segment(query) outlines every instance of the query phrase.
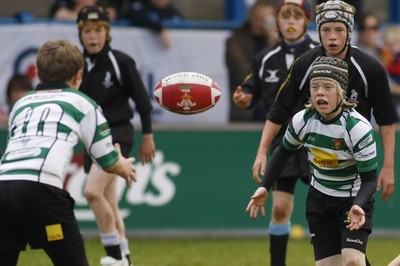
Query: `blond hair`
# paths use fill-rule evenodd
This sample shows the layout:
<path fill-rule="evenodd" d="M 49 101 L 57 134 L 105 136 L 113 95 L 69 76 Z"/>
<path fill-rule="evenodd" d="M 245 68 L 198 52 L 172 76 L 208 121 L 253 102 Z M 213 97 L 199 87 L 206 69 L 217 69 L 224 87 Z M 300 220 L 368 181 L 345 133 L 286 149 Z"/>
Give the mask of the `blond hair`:
<path fill-rule="evenodd" d="M 53 81 L 58 82 L 66 82 L 72 79 L 75 74 L 84 67 L 84 63 L 83 56 L 81 52 L 78 47 L 71 42 L 65 39 L 58 39 L 46 42 L 39 50 L 36 59 L 37 69 L 39 78 L 44 82 L 49 82 Z"/>
<path fill-rule="evenodd" d="M 347 101 L 346 93 L 345 90 L 343 90 L 340 84 L 335 80 L 330 78 L 325 78 L 319 77 L 311 80 L 310 83 L 311 85 L 312 80 L 317 79 L 321 79 L 328 80 L 334 83 L 337 89 L 338 94 L 339 98 L 339 105 L 341 102 L 342 107 L 350 108 L 354 108 L 358 105 L 356 103 Z M 314 111 L 315 107 L 310 99 L 306 105 L 305 103 L 305 107 Z"/>

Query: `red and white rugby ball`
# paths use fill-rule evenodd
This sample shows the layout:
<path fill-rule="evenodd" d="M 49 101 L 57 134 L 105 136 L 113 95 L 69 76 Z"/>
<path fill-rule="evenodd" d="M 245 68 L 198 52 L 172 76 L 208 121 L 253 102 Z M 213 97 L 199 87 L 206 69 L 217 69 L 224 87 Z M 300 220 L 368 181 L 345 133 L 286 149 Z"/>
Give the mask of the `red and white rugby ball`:
<path fill-rule="evenodd" d="M 159 105 L 165 109 L 180 114 L 194 114 L 206 111 L 216 105 L 221 96 L 221 91 L 219 85 L 209 77 L 199 73 L 191 72 L 180 72 L 168 76 L 164 78 L 154 86 L 153 96 Z"/>

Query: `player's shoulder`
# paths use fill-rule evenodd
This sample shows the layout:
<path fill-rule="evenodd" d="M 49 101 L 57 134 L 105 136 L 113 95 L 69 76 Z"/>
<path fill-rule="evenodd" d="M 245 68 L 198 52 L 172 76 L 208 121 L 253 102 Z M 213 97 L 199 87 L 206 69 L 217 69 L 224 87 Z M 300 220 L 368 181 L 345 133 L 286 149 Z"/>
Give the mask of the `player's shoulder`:
<path fill-rule="evenodd" d="M 282 47 L 278 42 L 277 44 L 267 47 L 263 49 L 255 55 L 256 60 L 265 62 L 266 61 L 269 59 L 273 58 L 274 55 L 278 54 L 282 51 Z"/>
<path fill-rule="evenodd" d="M 135 61 L 133 57 L 122 51 L 117 49 L 112 49 L 111 51 L 110 49 L 109 57 L 114 57 L 118 64 L 131 63 L 135 63 Z"/>
<path fill-rule="evenodd" d="M 310 108 L 306 108 L 298 112 L 294 115 L 292 119 L 292 123 L 294 127 L 303 127 L 303 125 L 308 124 L 306 123 L 315 116 L 315 110 L 309 109 Z"/>
<path fill-rule="evenodd" d="M 351 46 L 350 51 L 350 57 L 353 59 L 348 62 L 354 65 L 358 65 L 364 69 L 365 68 L 372 70 L 375 68 L 379 68 L 379 69 L 383 68 L 381 63 L 373 56 L 364 51 L 358 47 L 356 46 Z"/>
<path fill-rule="evenodd" d="M 373 127 L 368 120 L 363 116 L 356 110 L 353 108 L 345 108 L 343 112 L 343 114 L 345 117 L 346 125 L 347 129 L 351 130 L 353 128 L 357 125 L 357 129 L 363 128 L 365 130 L 363 131 L 368 131 L 373 130 Z"/>
<path fill-rule="evenodd" d="M 295 65 L 297 65 L 299 67 L 306 68 L 311 67 L 312 63 L 319 57 L 324 55 L 324 51 L 321 45 L 318 44 L 318 45 L 306 51 L 297 58 L 295 62 L 296 62 Z"/>

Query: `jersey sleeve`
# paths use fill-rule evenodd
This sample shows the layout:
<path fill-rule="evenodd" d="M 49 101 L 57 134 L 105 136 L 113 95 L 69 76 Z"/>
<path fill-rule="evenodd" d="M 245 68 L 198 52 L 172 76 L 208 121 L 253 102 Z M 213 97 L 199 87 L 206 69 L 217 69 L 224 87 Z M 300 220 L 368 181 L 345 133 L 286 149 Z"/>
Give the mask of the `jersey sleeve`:
<path fill-rule="evenodd" d="M 141 119 L 142 127 L 142 133 L 144 134 L 152 132 L 151 115 L 152 105 L 150 101 L 150 97 L 146 89 L 138 71 L 134 60 L 130 58 L 126 58 L 125 60 L 121 62 L 121 69 L 124 87 L 127 91 L 127 93 L 134 102 L 136 109 L 140 115 Z"/>
<path fill-rule="evenodd" d="M 299 137 L 297 128 L 301 128 L 303 123 L 302 121 L 304 121 L 303 116 L 304 111 L 301 111 L 294 116 L 288 125 L 284 136 L 282 142 L 284 148 L 290 151 L 293 151 L 299 149 L 303 144 Z"/>
<path fill-rule="evenodd" d="M 355 125 L 350 131 L 350 135 L 353 143 L 354 143 L 353 150 L 354 157 L 356 161 L 357 170 L 361 173 L 365 172 L 369 172 L 377 169 L 377 153 L 376 146 L 375 133 L 373 129 L 369 125 L 360 122 Z"/>
<path fill-rule="evenodd" d="M 373 115 L 378 125 L 383 126 L 392 124 L 397 122 L 398 120 L 397 114 L 394 106 L 392 93 L 389 84 L 387 73 L 383 66 L 378 62 L 369 67 L 370 71 L 368 75 L 369 81 L 369 90 L 368 101 L 372 104 Z"/>
<path fill-rule="evenodd" d="M 94 107 L 86 113 L 80 124 L 81 139 L 87 151 L 94 161 L 102 168 L 107 168 L 115 164 L 118 160 L 118 154 L 114 147 L 112 143 L 112 138 L 110 128 L 99 107 Z"/>
<path fill-rule="evenodd" d="M 257 58 L 254 58 L 252 64 L 251 69 L 247 75 L 245 79 L 241 85 L 243 89 L 244 92 L 253 96 L 250 104 L 249 109 L 254 107 L 260 99 L 261 98 L 261 94 L 260 90 L 261 86 L 261 81 L 259 76 L 258 73 L 261 67 L 260 63 L 258 62 Z"/>

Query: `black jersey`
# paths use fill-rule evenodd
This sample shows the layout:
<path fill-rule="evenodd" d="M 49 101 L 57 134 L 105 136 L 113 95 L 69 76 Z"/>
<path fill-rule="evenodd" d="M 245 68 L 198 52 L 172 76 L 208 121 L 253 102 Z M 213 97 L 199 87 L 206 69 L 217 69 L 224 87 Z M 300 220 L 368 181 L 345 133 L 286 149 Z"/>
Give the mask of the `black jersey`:
<path fill-rule="evenodd" d="M 398 118 L 395 110 L 389 85 L 386 71 L 380 63 L 374 58 L 356 47 L 349 47 L 344 60 L 348 65 L 349 83 L 347 94 L 348 100 L 357 101 L 358 105 L 355 109 L 367 119 L 371 121 L 371 111 L 378 125 L 384 126 L 397 122 Z M 318 46 L 300 56 L 293 64 L 285 80 L 282 84 L 275 100 L 266 117 L 271 121 L 278 124 L 283 124 L 293 115 L 293 111 L 299 103 L 303 105 L 308 102 L 310 96 L 309 89 L 310 84 L 309 75 L 312 64 L 318 56 L 325 56 L 325 52 L 322 46 Z"/>
<path fill-rule="evenodd" d="M 264 49 L 255 56 L 251 71 L 242 85 L 245 92 L 253 95 L 252 103 L 251 103 L 250 108 L 254 106 L 261 98 L 263 102 L 267 113 L 274 101 L 275 97 L 278 92 L 279 87 L 284 80 L 293 61 L 302 54 L 318 45 L 320 43 L 314 42 L 307 34 L 304 41 L 298 44 L 289 47 L 284 41 L 280 41 L 275 45 Z"/>
<path fill-rule="evenodd" d="M 128 55 L 120 51 L 112 49 L 107 43 L 100 53 L 93 56 L 89 55 L 86 51 L 84 52 L 85 60 L 85 66 L 82 84 L 81 83 L 80 90 L 92 98 L 100 105 L 107 120 L 111 126 L 127 122 L 133 117 L 133 111 L 128 99 L 131 99 L 134 101 L 136 109 L 140 113 L 142 120 L 143 133 L 151 133 L 151 122 L 150 115 L 152 108 L 149 96 L 137 70 L 135 61 Z"/>

